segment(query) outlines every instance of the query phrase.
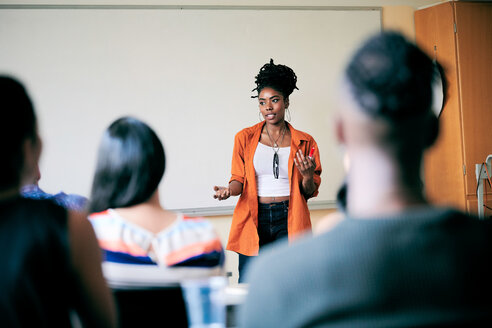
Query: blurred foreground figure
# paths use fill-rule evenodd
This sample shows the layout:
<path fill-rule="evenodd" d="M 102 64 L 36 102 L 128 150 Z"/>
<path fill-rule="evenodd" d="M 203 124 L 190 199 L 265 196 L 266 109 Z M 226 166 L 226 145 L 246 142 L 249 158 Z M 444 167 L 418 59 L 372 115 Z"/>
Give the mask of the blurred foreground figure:
<path fill-rule="evenodd" d="M 482 221 L 452 209 L 431 206 L 425 199 L 420 173 L 423 151 L 433 144 L 438 134 L 438 121 L 431 110 L 432 98 L 432 86 L 437 66 L 416 46 L 395 33 L 382 33 L 368 40 L 355 54 L 347 66 L 341 89 L 342 99 L 336 124 L 337 138 L 345 147 L 350 160 L 350 168 L 347 175 L 347 206 L 345 218 L 328 231 L 314 238 L 307 238 L 290 247 L 274 247 L 253 262 L 246 279 L 250 284 L 249 296 L 241 314 L 241 327 L 368 327 L 491 326 L 492 322 L 492 221 Z"/>
<path fill-rule="evenodd" d="M 93 229 L 82 213 L 68 212 L 62 207 L 49 200 L 26 199 L 20 196 L 20 188 L 35 178 L 42 146 L 37 129 L 36 117 L 30 100 L 23 86 L 15 80 L 9 77 L 0 76 L 0 147 L 2 151 L 2 158 L 0 162 L 0 256 L 2 263 L 0 274 L 0 327 L 71 327 L 75 312 L 84 327 L 116 327 L 116 317 L 112 298 L 103 278 L 101 268 L 101 256 Z"/>

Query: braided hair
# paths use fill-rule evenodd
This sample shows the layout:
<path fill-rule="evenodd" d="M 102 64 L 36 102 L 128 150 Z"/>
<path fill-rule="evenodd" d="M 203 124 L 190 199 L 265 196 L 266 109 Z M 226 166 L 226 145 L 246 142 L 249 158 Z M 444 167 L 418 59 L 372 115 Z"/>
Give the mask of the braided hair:
<path fill-rule="evenodd" d="M 353 97 L 363 110 L 371 116 L 393 120 L 400 120 L 429 113 L 432 103 L 432 84 L 436 76 L 436 66 L 425 53 L 398 33 L 392 32 L 385 32 L 377 35 L 369 39 L 355 54 L 348 65 L 345 72 Z"/>
<path fill-rule="evenodd" d="M 257 98 L 263 88 L 269 87 L 283 94 L 284 98 L 288 98 L 290 94 L 295 90 L 293 89 L 298 89 L 296 85 L 297 81 L 297 77 L 293 70 L 287 66 L 279 64 L 274 64 L 273 59 L 270 59 L 270 62 L 262 66 L 258 74 L 255 78 L 256 88 L 253 89 L 252 92 L 257 91 L 258 94 L 250 97 Z"/>

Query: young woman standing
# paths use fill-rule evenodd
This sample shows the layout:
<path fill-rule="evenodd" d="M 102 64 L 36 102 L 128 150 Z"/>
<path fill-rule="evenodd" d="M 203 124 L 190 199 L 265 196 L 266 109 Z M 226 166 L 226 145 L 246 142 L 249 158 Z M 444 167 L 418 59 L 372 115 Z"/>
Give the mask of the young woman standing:
<path fill-rule="evenodd" d="M 221 200 L 240 195 L 233 217 L 227 249 L 239 253 L 239 282 L 243 282 L 245 265 L 251 256 L 257 255 L 261 247 L 274 241 L 288 236 L 290 240 L 297 234 L 311 229 L 310 216 L 306 200 L 317 195 L 320 182 L 321 167 L 319 153 L 316 142 L 309 134 L 295 129 L 287 121 L 290 95 L 296 88 L 297 77 L 292 69 L 284 65 L 276 64 L 271 61 L 263 66 L 256 77 L 256 90 L 259 103 L 259 113 L 263 120 L 258 124 L 241 130 L 235 137 L 230 181 L 228 187 L 214 186 L 214 198 Z"/>

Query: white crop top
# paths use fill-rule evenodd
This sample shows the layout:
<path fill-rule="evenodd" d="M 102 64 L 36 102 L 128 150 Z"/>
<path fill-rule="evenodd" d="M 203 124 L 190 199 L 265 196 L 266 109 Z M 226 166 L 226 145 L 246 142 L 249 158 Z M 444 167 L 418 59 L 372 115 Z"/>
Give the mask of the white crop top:
<path fill-rule="evenodd" d="M 273 163 L 274 151 L 271 146 L 267 146 L 259 142 L 254 155 L 253 161 L 257 185 L 257 190 L 258 196 L 265 197 L 273 197 L 290 196 L 290 188 L 288 174 L 288 162 L 290 154 L 290 147 L 279 148 L 278 154 L 279 158 L 279 176 L 277 180 L 273 174 Z"/>

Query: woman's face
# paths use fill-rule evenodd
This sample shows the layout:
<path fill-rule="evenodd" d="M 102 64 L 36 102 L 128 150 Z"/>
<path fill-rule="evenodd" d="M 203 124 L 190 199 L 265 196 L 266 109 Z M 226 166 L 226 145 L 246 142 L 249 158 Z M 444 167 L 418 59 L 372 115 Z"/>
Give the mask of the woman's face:
<path fill-rule="evenodd" d="M 259 108 L 262 115 L 266 122 L 270 124 L 276 124 L 284 122 L 285 110 L 289 106 L 289 101 L 284 99 L 284 97 L 282 93 L 274 89 L 269 87 L 264 87 L 261 91 L 258 97 L 259 103 Z"/>

